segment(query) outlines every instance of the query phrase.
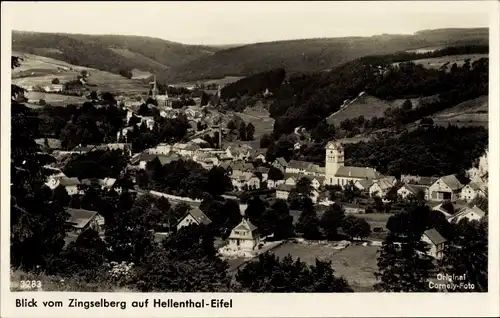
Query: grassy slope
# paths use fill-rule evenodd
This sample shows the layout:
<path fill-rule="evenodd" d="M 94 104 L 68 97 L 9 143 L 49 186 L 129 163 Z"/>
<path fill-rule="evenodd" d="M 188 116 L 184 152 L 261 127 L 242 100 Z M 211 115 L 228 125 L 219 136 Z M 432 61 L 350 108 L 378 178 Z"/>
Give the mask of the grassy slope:
<path fill-rule="evenodd" d="M 479 125 L 488 127 L 488 96 L 481 96 L 481 97 L 461 103 L 452 108 L 440 112 L 434 115 L 433 119 L 436 124 L 445 125 L 449 123 L 457 125 Z"/>
<path fill-rule="evenodd" d="M 31 54 L 13 52 L 14 55 L 19 56 L 23 59 L 20 67 L 13 70 L 12 77 L 12 82 L 17 85 L 24 87 L 37 85 L 44 86 L 51 84 L 52 79 L 58 78 L 61 83 L 76 79 L 76 77 L 82 70 L 86 70 L 90 75 L 88 79 L 89 84 L 97 85 L 96 90 L 113 92 L 128 91 L 147 92 L 148 86 L 139 80 L 128 79 L 116 74 L 90 68 L 70 64 L 63 61 Z M 48 99 L 61 100 L 66 100 L 71 97 L 55 94 L 44 94 L 51 97 L 44 98 L 49 103 Z"/>
<path fill-rule="evenodd" d="M 136 68 L 145 71 L 160 72 L 167 67 L 173 66 L 212 54 L 222 48 L 180 44 L 155 38 L 134 36 L 106 35 L 92 35 L 26 32 L 14 31 L 12 35 L 13 43 L 13 50 L 50 57 L 76 64 L 116 73 L 121 69 L 132 69 Z"/>
<path fill-rule="evenodd" d="M 281 67 L 285 68 L 288 73 L 326 70 L 346 62 L 365 55 L 382 54 L 434 46 L 443 46 L 473 44 L 488 44 L 488 29 L 456 29 L 452 30 L 436 30 L 420 32 L 415 35 L 384 35 L 368 37 L 332 38 L 269 42 L 246 45 L 220 51 L 212 55 L 203 57 L 171 68 L 165 71 L 161 78 L 171 81 L 188 81 L 206 78 L 221 78 L 225 76 L 241 76 Z"/>
<path fill-rule="evenodd" d="M 355 100 L 347 107 L 331 115 L 327 118 L 327 122 L 336 126 L 339 126 L 342 121 L 346 119 L 351 119 L 363 116 L 367 119 L 374 117 L 384 117 L 384 111 L 389 108 L 400 107 L 404 103 L 405 99 L 398 99 L 391 101 L 382 100 L 376 97 L 365 94 Z M 409 99 L 415 107 L 419 102 L 419 98 Z M 426 97 L 430 99 L 434 97 Z"/>
<path fill-rule="evenodd" d="M 483 58 L 488 58 L 488 54 L 471 54 L 467 55 L 451 55 L 437 58 L 421 59 L 412 61 L 417 64 L 421 64 L 423 66 L 427 68 L 439 69 L 444 63 L 449 63 L 450 68 L 452 64 L 456 63 L 459 68 L 465 63 L 465 60 L 470 59 L 471 63 L 476 60 Z"/>

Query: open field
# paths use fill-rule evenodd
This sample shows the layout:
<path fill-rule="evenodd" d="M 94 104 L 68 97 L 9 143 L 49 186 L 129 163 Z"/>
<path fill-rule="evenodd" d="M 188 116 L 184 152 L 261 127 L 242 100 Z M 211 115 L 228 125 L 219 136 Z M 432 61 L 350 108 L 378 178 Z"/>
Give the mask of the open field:
<path fill-rule="evenodd" d="M 148 85 L 138 80 L 125 78 L 119 75 L 95 69 L 73 65 L 62 61 L 37 55 L 13 52 L 13 55 L 21 57 L 22 59 L 20 67 L 13 70 L 12 77 L 12 83 L 22 87 L 37 86 L 45 86 L 50 85 L 53 79 L 57 78 L 63 83 L 76 79 L 80 72 L 84 70 L 90 74 L 87 80 L 89 85 L 96 85 L 95 90 L 112 92 L 114 93 L 123 91 L 148 92 Z"/>
<path fill-rule="evenodd" d="M 242 112 L 234 112 L 234 114 L 242 118 L 245 123 L 247 124 L 251 122 L 255 127 L 254 140 L 250 142 L 247 142 L 253 149 L 260 148 L 260 139 L 263 134 L 269 134 L 273 131 L 274 123 L 274 118 L 269 117 L 269 113 L 266 109 L 259 107 L 248 107 Z"/>
<path fill-rule="evenodd" d="M 459 67 L 463 65 L 467 59 L 470 59 L 471 63 L 476 60 L 483 58 L 488 58 L 488 54 L 468 54 L 464 55 L 452 55 L 434 58 L 422 59 L 412 61 L 416 64 L 420 64 L 427 68 L 439 69 L 444 63 L 449 63 L 449 69 L 452 64 L 456 63 Z"/>
<path fill-rule="evenodd" d="M 336 250 L 332 247 L 328 245 L 310 244 L 287 243 L 273 250 L 272 253 L 279 257 L 283 257 L 289 254 L 295 258 L 299 258 L 303 261 L 309 264 L 314 264 L 316 258 L 323 260 L 332 261 L 332 267 L 334 268 L 336 275 L 344 277 L 356 292 L 369 292 L 373 290 L 372 286 L 375 284 L 376 280 L 373 273 L 377 270 L 377 255 L 378 247 L 374 246 L 368 246 L 356 245 L 350 246 L 342 250 Z"/>
<path fill-rule="evenodd" d="M 482 96 L 459 104 L 449 109 L 437 113 L 432 117 L 435 123 L 439 125 L 446 125 L 450 124 L 462 126 L 483 126 L 488 129 L 488 96 Z"/>
<path fill-rule="evenodd" d="M 82 104 L 86 101 L 89 101 L 85 97 L 73 96 L 58 94 L 51 93 L 29 92 L 25 93 L 25 97 L 28 98 L 28 103 L 34 104 L 38 104 L 39 100 L 41 99 L 45 100 L 46 104 L 49 104 L 53 106 L 66 106 L 70 104 Z"/>
<path fill-rule="evenodd" d="M 196 84 L 204 83 L 202 84 L 209 85 L 214 84 L 224 86 L 231 83 L 235 82 L 243 78 L 245 78 L 241 76 L 225 76 L 227 77 L 216 79 L 202 79 L 197 81 L 193 81 L 178 83 L 172 84 L 175 86 L 193 86 Z"/>
<path fill-rule="evenodd" d="M 401 107 L 406 100 L 407 99 L 397 99 L 392 101 L 382 100 L 376 97 L 365 94 L 353 100 L 353 102 L 344 108 L 331 115 L 327 118 L 327 122 L 338 127 L 343 120 L 356 118 L 362 116 L 366 119 L 370 119 L 374 117 L 383 117 L 386 109 Z M 409 99 L 412 103 L 414 107 L 418 106 L 421 98 L 416 98 L 412 99 Z M 425 100 L 437 98 L 434 96 L 430 96 L 428 97 L 424 97 Z"/>

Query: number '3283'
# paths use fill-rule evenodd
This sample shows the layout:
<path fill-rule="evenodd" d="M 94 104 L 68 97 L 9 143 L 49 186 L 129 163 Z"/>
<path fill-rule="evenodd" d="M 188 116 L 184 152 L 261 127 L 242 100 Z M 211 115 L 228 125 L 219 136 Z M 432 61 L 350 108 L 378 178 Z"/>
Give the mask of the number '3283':
<path fill-rule="evenodd" d="M 37 289 L 42 287 L 42 282 L 39 280 L 22 280 L 21 279 L 20 284 L 21 289 Z"/>

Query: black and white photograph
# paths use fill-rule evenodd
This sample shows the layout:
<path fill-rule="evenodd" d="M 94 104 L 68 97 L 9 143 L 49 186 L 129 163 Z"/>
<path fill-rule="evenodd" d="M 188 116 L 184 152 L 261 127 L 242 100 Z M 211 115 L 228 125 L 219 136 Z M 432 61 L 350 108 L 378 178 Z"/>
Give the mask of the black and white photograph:
<path fill-rule="evenodd" d="M 74 298 L 60 303 L 96 317 L 100 306 L 124 311 L 125 303 L 95 296 L 94 301 L 79 300 L 80 293 L 111 293 L 111 297 L 148 293 L 225 293 L 224 299 L 151 299 L 142 307 L 187 308 L 233 308 L 239 305 L 229 295 L 267 292 L 270 306 L 275 293 L 374 294 L 430 293 L 483 295 L 498 298 L 498 177 L 498 143 L 498 115 L 491 108 L 498 108 L 498 82 L 492 83 L 491 62 L 498 68 L 498 38 L 493 42 L 491 23 L 495 4 L 487 1 L 307 2 L 44 2 L 2 3 L 2 29 L 8 24 L 8 34 L 2 32 L 2 75 L 2 206 L 2 281 L 13 299 L 18 296 L 9 315 L 33 305 L 46 314 L 60 306 L 55 297 L 52 306 L 32 298 L 64 291 Z M 490 304 L 485 311 L 499 306 Z"/>

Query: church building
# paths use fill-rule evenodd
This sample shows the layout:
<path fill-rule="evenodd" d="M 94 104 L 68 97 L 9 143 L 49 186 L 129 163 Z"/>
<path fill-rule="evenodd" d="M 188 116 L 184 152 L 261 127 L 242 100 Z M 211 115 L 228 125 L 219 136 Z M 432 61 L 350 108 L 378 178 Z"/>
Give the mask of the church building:
<path fill-rule="evenodd" d="M 359 180 L 369 180 L 376 181 L 384 177 L 373 168 L 346 166 L 344 164 L 344 150 L 342 144 L 339 142 L 330 141 L 326 146 L 325 169 L 325 185 L 339 185 L 343 187 L 350 182 L 354 183 Z"/>

